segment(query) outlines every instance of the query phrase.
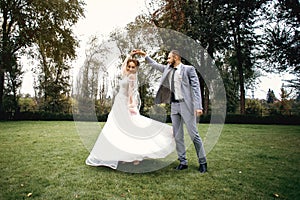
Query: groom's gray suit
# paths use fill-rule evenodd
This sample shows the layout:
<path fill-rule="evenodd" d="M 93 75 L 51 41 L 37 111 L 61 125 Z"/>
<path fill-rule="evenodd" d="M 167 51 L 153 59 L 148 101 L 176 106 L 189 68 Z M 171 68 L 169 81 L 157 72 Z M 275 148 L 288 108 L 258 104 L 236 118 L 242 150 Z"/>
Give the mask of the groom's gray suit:
<path fill-rule="evenodd" d="M 177 100 L 177 102 L 172 102 L 171 98 L 170 81 L 171 72 L 174 70 L 170 65 L 163 65 L 158 63 L 146 55 L 146 62 L 155 69 L 163 73 L 161 78 L 160 85 L 155 100 L 155 104 L 166 103 L 171 103 L 171 116 L 173 129 L 173 133 L 175 138 L 176 144 L 176 148 L 178 155 L 178 159 L 180 162 L 180 164 L 187 165 L 186 150 L 184 142 L 184 138 L 183 123 L 185 123 L 189 134 L 194 144 L 196 151 L 198 159 L 199 164 L 206 163 L 206 157 L 204 149 L 201 138 L 199 135 L 196 123 L 197 118 L 195 112 L 197 110 L 202 110 L 202 104 L 200 86 L 197 74 L 194 67 L 192 66 L 185 65 L 181 63 L 179 79 L 181 83 L 180 87 L 183 99 Z"/>

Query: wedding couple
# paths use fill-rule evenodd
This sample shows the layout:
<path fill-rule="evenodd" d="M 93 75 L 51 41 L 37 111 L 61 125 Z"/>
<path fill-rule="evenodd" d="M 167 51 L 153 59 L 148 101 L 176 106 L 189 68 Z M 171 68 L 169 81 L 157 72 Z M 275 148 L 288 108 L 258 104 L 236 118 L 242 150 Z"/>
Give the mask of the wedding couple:
<path fill-rule="evenodd" d="M 176 149 L 180 164 L 174 169 L 179 170 L 183 170 L 188 168 L 188 162 L 186 158 L 186 149 L 184 141 L 184 133 L 183 126 L 185 122 L 188 132 L 195 148 L 199 164 L 199 172 L 203 173 L 207 172 L 207 164 L 205 152 L 203 144 L 197 128 L 197 117 L 202 115 L 202 106 L 200 86 L 195 67 L 182 64 L 180 54 L 177 50 L 173 50 L 168 54 L 167 65 L 159 64 L 147 55 L 146 52 L 139 50 L 133 50 L 127 57 L 122 65 L 122 79 L 120 82 L 120 89 L 115 99 L 112 109 L 104 126 L 89 156 L 86 160 L 86 165 L 97 166 L 107 166 L 116 169 L 119 163 L 130 162 L 134 165 L 138 165 L 142 160 L 149 159 L 157 159 L 166 157 Z M 172 126 L 150 119 L 139 114 L 139 106 L 140 100 L 138 90 L 138 83 L 137 74 L 139 66 L 139 61 L 133 58 L 134 55 L 144 56 L 147 63 L 152 67 L 162 73 L 160 84 L 155 100 L 155 104 L 166 103 L 171 104 L 171 114 Z"/>

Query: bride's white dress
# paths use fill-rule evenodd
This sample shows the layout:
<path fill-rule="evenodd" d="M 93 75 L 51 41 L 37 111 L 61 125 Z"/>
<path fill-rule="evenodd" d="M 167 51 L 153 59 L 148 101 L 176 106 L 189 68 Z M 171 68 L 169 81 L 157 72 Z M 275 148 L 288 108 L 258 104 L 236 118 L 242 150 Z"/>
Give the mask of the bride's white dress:
<path fill-rule="evenodd" d="M 155 159 L 164 158 L 171 154 L 175 149 L 175 144 L 172 131 L 172 126 L 166 124 L 146 117 L 139 114 L 137 106 L 134 107 L 135 114 L 130 113 L 128 105 L 129 97 L 132 93 L 130 85 L 132 80 L 128 76 L 124 76 L 120 83 L 120 88 L 119 92 L 116 96 L 113 106 L 106 122 L 89 156 L 86 160 L 86 165 L 97 166 L 106 166 L 115 169 L 118 167 L 118 163 L 123 161 L 126 162 L 140 161 L 146 159 Z"/>

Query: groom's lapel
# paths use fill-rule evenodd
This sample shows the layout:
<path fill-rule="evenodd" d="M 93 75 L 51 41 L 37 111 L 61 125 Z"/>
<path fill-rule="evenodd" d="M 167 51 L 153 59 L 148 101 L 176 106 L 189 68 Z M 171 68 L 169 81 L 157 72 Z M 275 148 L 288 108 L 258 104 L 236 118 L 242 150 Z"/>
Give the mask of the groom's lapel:
<path fill-rule="evenodd" d="M 162 80 L 162 84 L 168 76 L 169 72 L 173 69 L 172 68 L 168 66 L 164 73 L 163 72 Z"/>
<path fill-rule="evenodd" d="M 181 69 L 180 74 L 181 78 L 183 76 L 184 72 L 186 69 L 184 64 L 181 64 Z"/>

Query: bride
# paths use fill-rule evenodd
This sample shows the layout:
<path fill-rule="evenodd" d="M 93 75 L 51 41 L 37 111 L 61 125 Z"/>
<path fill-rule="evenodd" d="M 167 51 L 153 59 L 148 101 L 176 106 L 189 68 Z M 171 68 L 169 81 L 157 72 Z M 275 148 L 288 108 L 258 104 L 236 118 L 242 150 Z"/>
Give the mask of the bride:
<path fill-rule="evenodd" d="M 137 53 L 134 49 L 124 61 L 122 65 L 122 79 L 120 82 L 120 89 L 118 94 L 116 95 L 115 100 L 107 120 L 90 153 L 90 154 L 86 160 L 86 164 L 92 166 L 105 166 L 113 169 L 117 169 L 120 163 L 132 163 L 133 166 L 137 166 L 142 160 L 149 159 L 157 159 L 164 158 L 171 154 L 175 149 L 175 144 L 172 131 L 172 126 L 166 124 L 143 116 L 139 112 L 140 100 L 138 90 L 138 82 L 137 73 L 139 66 L 139 61 L 131 57 Z"/>

